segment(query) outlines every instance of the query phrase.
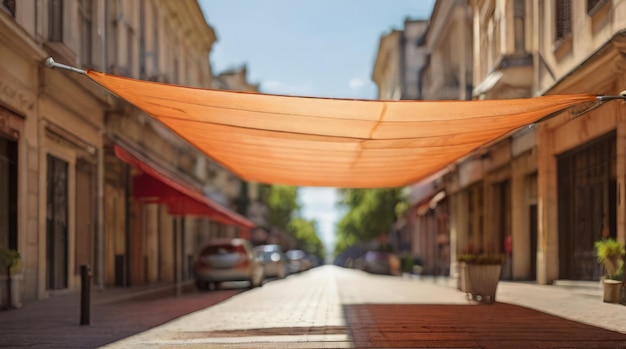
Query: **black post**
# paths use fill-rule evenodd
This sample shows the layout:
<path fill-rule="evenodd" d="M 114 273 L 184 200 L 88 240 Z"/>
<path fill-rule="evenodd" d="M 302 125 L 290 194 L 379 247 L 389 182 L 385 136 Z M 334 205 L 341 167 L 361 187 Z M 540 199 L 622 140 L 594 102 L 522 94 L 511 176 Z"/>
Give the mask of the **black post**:
<path fill-rule="evenodd" d="M 81 296 L 80 319 L 80 325 L 90 325 L 90 301 L 91 271 L 89 265 L 83 265 L 80 267 L 81 283 Z"/>

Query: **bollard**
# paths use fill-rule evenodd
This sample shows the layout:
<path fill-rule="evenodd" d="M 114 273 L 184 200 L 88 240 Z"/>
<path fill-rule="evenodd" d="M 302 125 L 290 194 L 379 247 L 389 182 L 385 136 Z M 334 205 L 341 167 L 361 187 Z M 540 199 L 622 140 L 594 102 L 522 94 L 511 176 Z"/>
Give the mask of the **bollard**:
<path fill-rule="evenodd" d="M 83 265 L 80 267 L 81 283 L 81 295 L 80 318 L 80 325 L 90 325 L 90 301 L 91 271 L 89 265 Z"/>

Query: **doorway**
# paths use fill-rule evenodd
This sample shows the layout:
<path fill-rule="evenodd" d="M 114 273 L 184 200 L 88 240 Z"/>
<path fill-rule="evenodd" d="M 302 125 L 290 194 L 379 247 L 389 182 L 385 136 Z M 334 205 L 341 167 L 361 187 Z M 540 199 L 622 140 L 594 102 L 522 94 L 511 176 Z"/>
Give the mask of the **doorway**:
<path fill-rule="evenodd" d="M 530 280 L 537 280 L 537 246 L 538 224 L 538 217 L 537 204 L 533 204 L 529 206 L 529 223 L 530 245 L 530 275 L 529 273 Z"/>
<path fill-rule="evenodd" d="M 612 132 L 558 157 L 558 193 L 559 255 L 559 277 L 564 279 L 581 280 L 598 280 L 601 275 L 600 267 L 596 260 L 594 242 L 604 236 L 616 238 L 616 133 Z"/>
<path fill-rule="evenodd" d="M 18 185 L 17 164 L 17 142 L 2 138 L 0 138 L 0 247 L 17 250 L 17 189 Z"/>
<path fill-rule="evenodd" d="M 80 265 L 91 265 L 94 272 L 98 270 L 94 265 L 95 247 L 94 240 L 95 242 L 96 229 L 95 222 L 97 221 L 96 214 L 96 200 L 95 193 L 97 192 L 96 183 L 96 166 L 90 161 L 83 158 L 78 158 L 76 165 L 76 214 L 75 218 L 76 244 L 76 267 L 75 274 L 79 275 Z M 98 279 L 93 277 L 94 282 Z"/>
<path fill-rule="evenodd" d="M 68 163 L 49 154 L 47 160 L 47 197 L 46 220 L 46 247 L 47 277 L 47 288 L 52 290 L 59 289 L 64 289 L 68 287 L 68 179 Z"/>

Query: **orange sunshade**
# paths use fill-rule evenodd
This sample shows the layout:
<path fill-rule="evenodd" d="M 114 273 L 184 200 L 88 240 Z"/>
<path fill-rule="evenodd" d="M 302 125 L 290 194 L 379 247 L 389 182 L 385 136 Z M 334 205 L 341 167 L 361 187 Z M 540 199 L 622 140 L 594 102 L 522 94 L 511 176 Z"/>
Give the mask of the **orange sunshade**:
<path fill-rule="evenodd" d="M 456 101 L 389 101 L 336 99 L 284 96 L 193 88 L 136 80 L 89 71 L 87 75 L 103 86 L 145 111 L 209 156 L 244 179 L 258 182 L 308 186 L 350 187 L 354 188 L 395 187 L 417 182 L 483 145 L 520 127 L 534 122 L 550 114 L 579 103 L 597 100 L 593 95 L 558 95 L 516 100 Z"/>

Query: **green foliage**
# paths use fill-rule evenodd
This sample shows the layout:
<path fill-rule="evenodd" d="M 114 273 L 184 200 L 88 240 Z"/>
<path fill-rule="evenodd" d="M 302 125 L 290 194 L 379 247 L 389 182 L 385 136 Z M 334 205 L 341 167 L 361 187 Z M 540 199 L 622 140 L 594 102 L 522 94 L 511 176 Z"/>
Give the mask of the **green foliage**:
<path fill-rule="evenodd" d="M 297 200 L 297 187 L 278 185 L 273 185 L 270 190 L 268 204 L 270 210 L 269 221 L 271 225 L 284 231 L 288 231 L 288 225 L 291 220 L 299 215 L 300 206 Z"/>
<path fill-rule="evenodd" d="M 324 255 L 324 247 L 317 233 L 317 222 L 314 220 L 308 220 L 298 217 L 296 217 L 289 222 L 288 227 L 288 232 L 298 240 L 299 244 L 303 250 L 314 254 L 321 257 Z"/>
<path fill-rule="evenodd" d="M 298 201 L 298 188 L 293 186 L 273 185 L 265 189 L 269 189 L 267 197 L 270 212 L 269 217 L 269 221 L 270 225 L 290 234 L 297 240 L 300 248 L 310 253 L 312 253 L 320 257 L 324 257 L 324 247 L 317 233 L 317 223 L 313 220 L 306 220 L 300 216 L 301 207 Z"/>
<path fill-rule="evenodd" d="M 11 274 L 19 273 L 21 270 L 21 257 L 18 251 L 11 249 L 0 247 L 0 274 L 4 274 L 9 267 Z"/>
<path fill-rule="evenodd" d="M 393 188 L 391 189 L 343 189 L 339 191 L 340 199 L 339 206 L 347 208 L 347 212 L 339 221 L 337 227 L 337 240 L 335 248 L 336 254 L 338 254 L 348 247 L 356 243 L 369 241 L 382 234 L 388 232 L 392 225 L 408 206 L 407 206 L 403 197 L 401 188 Z"/>
<path fill-rule="evenodd" d="M 402 257 L 401 258 L 401 268 L 402 272 L 411 273 L 413 272 L 414 260 L 410 255 L 406 255 Z"/>
<path fill-rule="evenodd" d="M 600 240 L 595 242 L 596 253 L 598 262 L 605 266 L 607 278 L 618 278 L 621 270 L 623 273 L 623 257 L 625 253 L 624 246 L 619 242 L 610 238 L 608 239 Z"/>
<path fill-rule="evenodd" d="M 352 235 L 341 234 L 337 234 L 335 245 L 335 255 L 338 255 L 343 251 L 351 246 L 352 246 L 358 243 L 356 236 Z"/>
<path fill-rule="evenodd" d="M 504 260 L 504 256 L 501 254 L 491 254 L 487 253 L 479 254 L 466 253 L 459 256 L 458 261 L 460 262 L 464 262 L 468 264 L 477 264 L 481 265 L 498 264 L 503 264 Z"/>

